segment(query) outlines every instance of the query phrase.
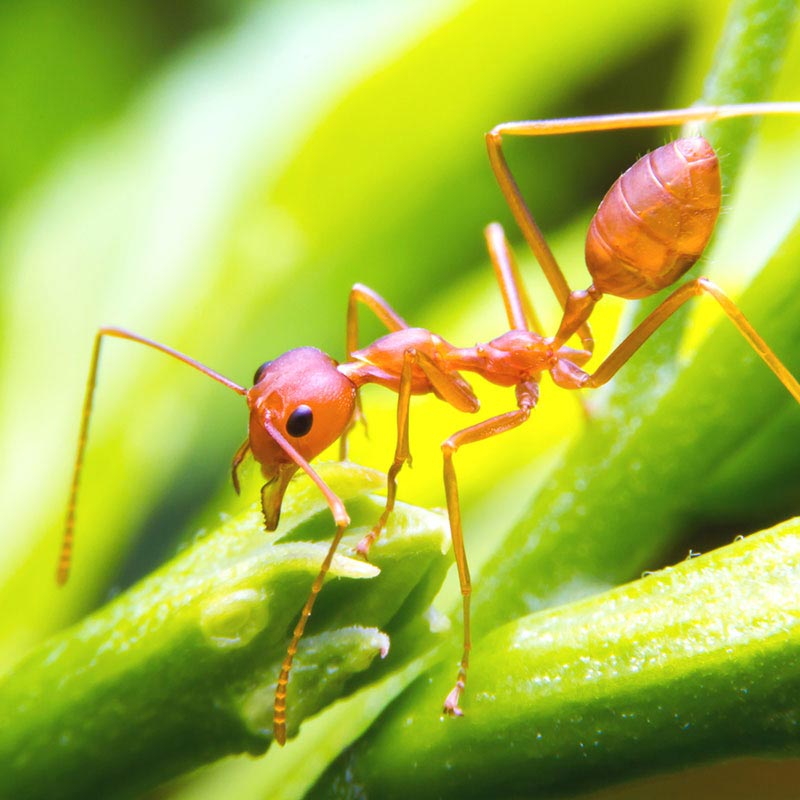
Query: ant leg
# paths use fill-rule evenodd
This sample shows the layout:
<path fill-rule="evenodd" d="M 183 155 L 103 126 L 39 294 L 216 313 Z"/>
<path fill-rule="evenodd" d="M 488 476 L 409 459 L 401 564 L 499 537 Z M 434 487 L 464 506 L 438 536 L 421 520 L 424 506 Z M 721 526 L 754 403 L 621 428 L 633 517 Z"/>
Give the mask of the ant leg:
<path fill-rule="evenodd" d="M 398 393 L 397 418 L 397 441 L 393 461 L 387 473 L 387 494 L 385 506 L 377 523 L 361 540 L 358 544 L 356 550 L 362 557 L 367 558 L 371 545 L 375 542 L 386 523 L 395 503 L 397 487 L 396 479 L 406 460 L 410 463 L 412 459 L 409 447 L 408 432 L 408 421 L 410 405 L 412 370 L 418 359 L 418 354 L 416 350 L 410 349 L 405 351 Z"/>
<path fill-rule="evenodd" d="M 288 441 L 267 416 L 264 425 L 268 433 L 299 468 L 303 470 L 319 488 L 328 503 L 336 524 L 336 530 L 325 558 L 313 583 L 309 594 L 296 625 L 280 671 L 275 691 L 273 717 L 273 734 L 276 742 L 282 746 L 286 740 L 286 700 L 289 677 L 294 657 L 317 598 L 321 589 L 345 530 L 350 525 L 350 519 L 340 498 L 332 491 L 308 462 Z"/>
<path fill-rule="evenodd" d="M 584 327 L 591 337 L 588 320 L 596 305 L 603 295 L 593 284 L 586 290 L 572 291 L 567 299 L 563 312 L 563 316 L 558 329 L 551 341 L 552 346 L 557 349 L 564 345 L 569 339 L 573 335 Z M 592 338 L 582 337 L 582 342 L 586 350 L 587 357 L 593 353 L 594 343 Z"/>
<path fill-rule="evenodd" d="M 294 630 L 292 639 L 286 653 L 281 669 L 276 687 L 273 711 L 273 735 L 275 740 L 279 745 L 284 746 L 286 739 L 286 700 L 289 677 L 294 657 L 316 600 L 347 525 L 337 525 L 336 531 L 330 545 L 328 552 L 312 585 L 311 590 Z"/>
<path fill-rule="evenodd" d="M 444 372 L 429 356 L 412 348 L 405 351 L 402 371 L 398 391 L 397 422 L 397 442 L 393 462 L 387 474 L 387 495 L 385 507 L 376 525 L 362 538 L 357 547 L 357 552 L 366 558 L 372 545 L 381 533 L 395 504 L 397 485 L 397 477 L 405 462 L 411 463 L 412 459 L 408 440 L 408 423 L 413 367 L 417 366 L 422 370 L 432 387 L 441 398 L 459 410 L 471 413 L 478 410 L 479 402 L 468 383 L 456 372 Z"/>
<path fill-rule="evenodd" d="M 681 306 L 693 297 L 706 294 L 714 298 L 745 339 L 784 385 L 796 401 L 800 403 L 800 384 L 778 358 L 772 350 L 751 325 L 739 308 L 720 288 L 706 278 L 699 278 L 682 285 L 655 308 L 599 366 L 597 370 L 586 378 L 581 384 L 581 388 L 595 388 L 604 384 L 613 377 L 623 364 L 627 362 L 647 339 Z"/>
<path fill-rule="evenodd" d="M 373 290 L 363 284 L 357 283 L 352 288 L 349 295 L 346 324 L 346 358 L 348 362 L 352 360 L 352 355 L 358 348 L 358 303 L 362 303 L 370 309 L 387 328 L 391 333 L 409 327 L 405 320 L 397 314 L 383 297 Z M 354 414 L 340 438 L 340 447 L 339 460 L 344 461 L 347 457 L 347 436 L 360 420 L 366 430 L 366 420 L 363 412 L 359 390 L 357 390 Z"/>
<path fill-rule="evenodd" d="M 486 142 L 491 166 L 506 200 L 525 238 L 538 261 L 562 308 L 566 307 L 570 289 L 560 267 L 526 203 L 509 167 L 502 150 L 503 135 L 526 136 L 538 136 L 677 125 L 689 122 L 759 115 L 788 114 L 800 114 L 800 103 L 753 103 L 751 104 L 713 106 L 655 112 L 635 113 L 535 121 L 508 122 L 496 126 L 486 134 Z M 587 323 L 582 323 L 578 332 L 586 349 L 590 349 L 591 338 Z"/>
<path fill-rule="evenodd" d="M 358 303 L 362 303 L 374 313 L 391 333 L 409 327 L 405 320 L 397 314 L 383 297 L 373 290 L 362 284 L 356 283 L 352 288 L 349 294 L 347 316 L 347 338 L 346 343 L 347 359 L 350 360 L 354 351 L 358 349 Z"/>
<path fill-rule="evenodd" d="M 491 223 L 484 231 L 489 252 L 502 293 L 510 328 L 518 330 L 529 330 L 527 319 L 536 333 L 543 336 L 543 328 L 537 317 L 520 278 L 512 252 L 502 227 L 499 223 Z M 554 348 L 560 347 L 584 324 L 589 337 L 591 333 L 587 320 L 601 294 L 591 287 L 589 290 L 572 292 L 568 297 L 561 322 L 557 333 L 553 340 Z M 579 401 L 585 416 L 591 419 L 591 413 L 582 395 Z M 593 345 L 593 339 L 584 339 L 584 345 L 589 344 Z M 586 350 L 586 357 L 591 356 L 591 350 Z"/>
<path fill-rule="evenodd" d="M 85 393 L 78 442 L 60 554 L 57 571 L 57 581 L 59 585 L 65 584 L 69 576 L 71 566 L 74 537 L 75 517 L 80 479 L 87 441 L 89 424 L 99 368 L 101 345 L 105 336 L 133 341 L 159 351 L 182 362 L 240 394 L 245 395 L 247 390 L 197 361 L 174 349 L 150 339 L 121 328 L 104 326 L 97 330 L 95 337 Z"/>
<path fill-rule="evenodd" d="M 249 436 L 237 450 L 232 460 L 231 470 L 231 474 L 233 486 L 236 493 L 238 496 L 240 493 L 240 485 L 238 477 L 238 469 L 247 454 L 250 450 L 250 442 Z"/>
<path fill-rule="evenodd" d="M 442 444 L 444 464 L 444 480 L 448 513 L 454 552 L 463 602 L 463 651 L 455 685 L 444 701 L 443 710 L 448 715 L 459 716 L 463 714 L 458 704 L 465 685 L 471 648 L 470 615 L 471 581 L 464 543 L 456 474 L 453 462 L 453 456 L 461 446 L 486 439 L 513 429 L 527 421 L 538 399 L 538 384 L 526 382 L 517 386 L 516 390 L 519 409 L 489 419 L 455 433 Z"/>
<path fill-rule="evenodd" d="M 543 328 L 536 314 L 520 276 L 513 253 L 500 223 L 495 222 L 488 225 L 484 230 L 487 247 L 501 292 L 510 328 L 514 330 L 532 330 L 543 336 Z"/>

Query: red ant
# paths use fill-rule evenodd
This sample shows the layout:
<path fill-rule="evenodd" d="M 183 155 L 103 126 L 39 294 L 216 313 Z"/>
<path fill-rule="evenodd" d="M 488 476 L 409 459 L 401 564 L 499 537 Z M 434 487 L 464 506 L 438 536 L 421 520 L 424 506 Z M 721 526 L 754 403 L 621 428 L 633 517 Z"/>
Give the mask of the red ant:
<path fill-rule="evenodd" d="M 292 350 L 258 368 L 252 388 L 246 389 L 178 351 L 127 330 L 103 326 L 95 336 L 57 579 L 63 585 L 69 574 L 74 531 L 75 509 L 102 340 L 107 336 L 135 341 L 172 356 L 245 397 L 250 411 L 248 436 L 232 460 L 232 480 L 238 494 L 237 469 L 249 451 L 259 463 L 265 479 L 261 499 L 266 530 L 273 531 L 278 523 L 283 496 L 291 478 L 301 468 L 319 487 L 332 511 L 337 529 L 295 628 L 277 682 L 274 711 L 274 740 L 283 745 L 286 735 L 286 693 L 293 658 L 335 552 L 350 521 L 344 505 L 308 463 L 339 438 L 344 458 L 347 433 L 361 416 L 359 388 L 373 382 L 398 392 L 397 441 L 393 462 L 388 471 L 386 505 L 378 521 L 356 548 L 366 558 L 395 504 L 397 474 L 410 458 L 408 437 L 409 397 L 431 392 L 460 411 L 476 413 L 480 401 L 460 372 L 474 372 L 491 383 L 515 389 L 517 408 L 458 431 L 443 442 L 444 482 L 453 546 L 463 600 L 463 652 L 455 684 L 444 701 L 444 713 L 460 716 L 459 699 L 465 684 L 470 652 L 470 577 L 462 532 L 461 515 L 453 457 L 460 447 L 509 431 L 525 422 L 538 401 L 541 374 L 548 371 L 556 385 L 571 390 L 599 387 L 609 381 L 669 316 L 693 296 L 709 294 L 799 403 L 800 386 L 722 290 L 705 278 L 693 279 L 674 291 L 612 351 L 593 373 L 582 368 L 594 352 L 588 318 L 604 293 L 630 299 L 646 297 L 673 284 L 698 260 L 710 239 L 721 205 L 719 159 L 703 137 L 677 139 L 642 157 L 612 185 L 591 222 L 586 241 L 586 262 L 593 282 L 585 291 L 572 291 L 524 201 L 501 151 L 502 135 L 533 136 L 682 124 L 687 122 L 756 115 L 800 113 L 800 103 L 771 103 L 501 124 L 486 135 L 491 166 L 514 215 L 562 307 L 563 317 L 554 337 L 545 337 L 522 283 L 502 227 L 493 222 L 484 233 L 505 306 L 510 329 L 488 343 L 458 349 L 427 329 L 409 327 L 379 294 L 357 283 L 350 292 L 347 314 L 346 363 L 340 364 L 312 346 Z M 391 332 L 358 350 L 358 304 L 367 306 Z M 566 346 L 573 334 L 580 338 L 582 350 Z"/>

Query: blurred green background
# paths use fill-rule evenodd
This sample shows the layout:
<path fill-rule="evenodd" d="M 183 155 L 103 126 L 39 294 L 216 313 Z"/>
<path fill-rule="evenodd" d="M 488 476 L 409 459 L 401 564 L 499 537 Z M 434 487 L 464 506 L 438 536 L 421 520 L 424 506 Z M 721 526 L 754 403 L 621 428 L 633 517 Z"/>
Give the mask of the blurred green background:
<path fill-rule="evenodd" d="M 347 291 L 358 280 L 380 291 L 406 319 L 466 345 L 503 330 L 504 316 L 485 256 L 481 227 L 495 218 L 503 222 L 521 255 L 523 247 L 488 166 L 481 134 L 503 120 L 678 107 L 699 98 L 728 9 L 728 2 L 574 2 L 563 10 L 548 2 L 238 2 L 118 3 L 9 0 L 0 6 L 0 364 L 0 490 L 5 523 L 0 559 L 0 665 L 9 666 L 31 645 L 95 607 L 172 554 L 181 541 L 217 517 L 254 500 L 255 477 L 240 501 L 228 486 L 228 461 L 247 431 L 242 400 L 163 357 L 127 343 L 110 342 L 105 349 L 79 508 L 73 579 L 64 591 L 53 580 L 92 337 L 101 323 L 125 326 L 184 351 L 242 384 L 257 365 L 296 345 L 313 344 L 342 358 Z M 639 153 L 666 140 L 666 132 L 658 131 L 508 143 L 509 157 L 532 207 L 577 286 L 587 283 L 581 259 L 583 229 L 604 190 Z M 574 399 L 551 393 L 537 413 L 536 430 L 484 444 L 458 462 L 468 531 L 508 529 L 583 421 Z M 719 282 L 735 294 L 797 218 L 796 163 L 785 165 L 798 131 L 776 125 L 760 168 L 769 181 L 770 204 L 757 199 L 745 208 L 747 234 L 732 240 L 710 268 Z M 413 470 L 401 475 L 401 499 L 442 506 L 439 442 L 465 422 L 436 401 L 419 400 L 412 413 Z M 378 389 L 364 392 L 371 437 L 354 436 L 353 459 L 385 469 L 392 455 L 394 398 Z M 798 486 L 792 480 L 776 489 L 762 516 L 741 512 L 748 527 L 798 511 Z M 775 97 L 800 100 L 800 43 L 796 34 Z M 556 306 L 527 258 L 523 260 L 529 285 L 544 319 L 553 325 Z M 610 301 L 599 322 L 600 351 L 612 341 L 621 306 Z M 736 526 L 717 494 L 702 514 L 726 534 Z M 480 387 L 486 414 L 510 408 L 510 395 Z M 477 564 L 493 547 L 486 540 L 474 543 Z M 380 333 L 376 324 L 363 320 L 364 342 Z M 255 776 L 243 795 L 260 796 Z"/>

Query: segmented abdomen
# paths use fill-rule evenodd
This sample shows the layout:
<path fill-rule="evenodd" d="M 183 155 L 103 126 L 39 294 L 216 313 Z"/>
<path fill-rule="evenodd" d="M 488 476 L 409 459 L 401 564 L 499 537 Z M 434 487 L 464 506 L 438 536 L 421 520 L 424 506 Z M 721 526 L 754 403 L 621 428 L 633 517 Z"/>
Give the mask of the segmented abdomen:
<path fill-rule="evenodd" d="M 585 252 L 586 262 L 595 286 L 603 292 L 629 299 L 645 297 L 673 283 L 697 261 L 709 241 L 720 209 L 721 190 L 718 158 L 710 144 L 702 136 L 676 140 L 655 150 L 641 158 L 614 183 L 594 215 L 587 235 Z"/>

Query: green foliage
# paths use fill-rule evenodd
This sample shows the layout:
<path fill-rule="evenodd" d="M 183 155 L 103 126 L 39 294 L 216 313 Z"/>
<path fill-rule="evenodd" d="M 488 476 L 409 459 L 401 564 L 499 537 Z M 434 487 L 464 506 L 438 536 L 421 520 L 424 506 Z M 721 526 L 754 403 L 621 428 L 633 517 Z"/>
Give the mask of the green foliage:
<path fill-rule="evenodd" d="M 59 591 L 53 577 L 91 336 L 102 323 L 121 324 L 179 348 L 242 383 L 261 362 L 295 345 L 314 344 L 342 357 L 346 292 L 356 280 L 375 287 L 407 318 L 464 345 L 497 335 L 505 323 L 479 230 L 498 215 L 518 239 L 488 168 L 480 134 L 501 120 L 688 105 L 696 99 L 796 99 L 800 51 L 791 3 L 735 2 L 718 52 L 725 2 L 576 3 L 562 14 L 545 2 L 445 4 L 253 3 L 228 20 L 207 3 L 205 23 L 185 19 L 180 48 L 154 47 L 144 19 L 80 26 L 84 65 L 114 49 L 106 68 L 78 69 L 68 77 L 101 99 L 90 108 L 36 97 L 49 113 L 14 116 L 0 181 L 17 192 L 0 217 L 1 504 L 6 532 L 0 563 L 0 663 L 10 671 L 0 686 L 0 707 L 15 711 L 0 737 L 5 786 L 27 774 L 80 797 L 93 770 L 123 795 L 228 753 L 267 746 L 270 683 L 331 526 L 315 515 L 323 505 L 313 490 L 284 512 L 284 526 L 299 525 L 281 544 L 265 536 L 250 511 L 259 477 L 245 473 L 241 501 L 225 485 L 226 463 L 246 431 L 242 401 L 161 357 L 115 342 L 104 355 L 79 508 L 73 580 Z M 454 772 L 478 794 L 484 778 L 443 754 L 458 741 L 458 760 L 517 748 L 518 737 L 484 714 L 489 693 L 547 735 L 532 761 L 515 761 L 508 791 L 570 790 L 725 756 L 778 751 L 792 737 L 736 736 L 744 719 L 786 712 L 781 693 L 794 687 L 789 640 L 770 639 L 770 689 L 739 711 L 725 705 L 726 680 L 753 674 L 748 642 L 731 640 L 731 664 L 709 667 L 707 697 L 670 682 L 673 668 L 690 683 L 699 665 L 672 650 L 671 611 L 691 613 L 718 588 L 714 608 L 732 613 L 751 594 L 750 570 L 761 577 L 760 620 L 782 620 L 795 566 L 782 571 L 769 558 L 797 537 L 791 528 L 549 614 L 523 615 L 601 592 L 694 549 L 705 549 L 798 511 L 799 421 L 796 406 L 727 322 L 702 307 L 663 330 L 593 402 L 590 423 L 568 394 L 548 386 L 528 427 L 459 453 L 457 461 L 475 593 L 476 652 L 463 721 L 439 721 L 438 707 L 454 676 L 461 627 L 456 613 L 449 636 L 433 636 L 421 615 L 445 566 L 435 543 L 387 537 L 399 549 L 378 580 L 336 581 L 322 591 L 306 653 L 317 664 L 335 651 L 345 688 L 312 669 L 295 677 L 294 724 L 344 693 L 355 693 L 304 723 L 297 739 L 257 761 L 233 758 L 173 788 L 182 797 L 302 797 L 324 773 L 316 792 L 355 793 L 344 777 L 352 766 L 377 795 L 381 778 L 423 758 L 406 793 L 446 792 Z M 700 268 L 735 295 L 760 273 L 741 296 L 742 307 L 780 357 L 798 374 L 800 271 L 797 122 L 765 123 L 755 150 L 728 124 L 708 128 L 728 176 L 739 171 L 713 251 Z M 511 143 L 508 157 L 535 214 L 545 227 L 573 285 L 586 284 L 581 251 L 586 221 L 603 190 L 635 155 L 668 135 L 656 132 Z M 676 733 L 655 762 L 641 725 L 659 714 L 632 681 L 571 682 L 567 698 L 542 688 L 526 695 L 519 673 L 556 675 L 561 654 L 579 665 L 588 625 L 624 636 L 625 611 L 649 602 L 654 628 L 635 633 L 669 655 L 669 668 L 652 667 L 642 678 L 675 713 L 715 714 L 715 724 Z M 400 473 L 400 496 L 428 506 L 442 504 L 440 440 L 466 422 L 428 397 L 411 409 L 413 468 Z M 394 396 L 366 391 L 370 441 L 357 430 L 350 447 L 354 459 L 386 470 L 394 443 Z M 19 7 L 13 28 L 20 61 L 41 59 L 45 31 Z M 509 636 L 550 630 L 564 624 L 560 650 L 508 656 Z M 537 271 L 516 246 L 537 309 L 551 330 L 558 313 Z M 203 607 L 207 624 L 223 633 L 255 618 L 251 642 L 226 650 L 203 637 Z M 582 771 L 559 772 L 559 756 L 593 740 L 592 724 L 607 732 Z M 610 347 L 621 312 L 611 299 L 598 315 L 599 352 Z M 245 729 L 229 704 L 245 685 L 263 726 Z M 218 529 L 219 512 L 248 514 L 169 561 L 198 528 Z M 485 417 L 512 407 L 508 392 L 478 385 Z M 164 562 L 151 577 L 80 623 L 86 611 Z M 435 603 L 441 618 L 459 605 L 452 574 Z M 47 167 L 44 159 L 81 130 L 91 132 Z M 630 729 L 608 707 L 639 702 Z M 146 627 L 134 650 L 101 649 Z M 388 662 L 369 664 L 387 631 L 393 644 Z M 374 501 L 353 499 L 364 523 L 377 510 Z M 344 494 L 358 495 L 372 478 L 356 475 Z M 350 763 L 330 765 L 361 734 Z M 406 735 L 404 710 L 412 709 L 418 735 Z M 698 728 L 703 728 L 702 750 L 685 751 Z M 586 658 L 606 656 L 599 634 Z M 52 794 L 52 785 L 30 783 L 32 795 Z M 123 31 L 130 51 L 107 47 Z M 508 762 L 486 756 L 488 776 Z M 380 331 L 365 318 L 364 342 Z M 158 52 L 145 69 L 136 53 Z M 213 33 L 191 35 L 217 18 Z M 259 605 L 263 591 L 281 600 Z"/>
<path fill-rule="evenodd" d="M 272 707 L 277 677 L 293 622 L 328 548 L 327 541 L 307 541 L 315 533 L 324 537 L 333 525 L 323 500 L 308 479 L 293 484 L 278 531 L 266 535 L 259 506 L 232 518 L 122 596 L 33 651 L 6 676 L 0 688 L 0 703 L 15 719 L 0 732 L 0 795 L 11 797 L 78 797 L 119 795 L 150 788 L 162 780 L 232 753 L 263 753 L 272 739 Z M 343 695 L 347 680 L 389 650 L 389 637 L 378 628 L 391 630 L 398 611 L 429 604 L 440 577 L 449 542 L 443 516 L 399 505 L 385 534 L 373 548 L 371 564 L 341 555 L 334 559 L 327 588 L 328 610 L 316 615 L 298 653 L 288 696 L 288 733 L 294 736 L 301 720 Z M 382 499 L 364 495 L 385 480 L 380 473 L 346 465 L 329 465 L 321 475 L 347 503 L 353 523 L 341 551 L 351 552 L 382 509 Z M 377 588 L 364 590 L 340 579 L 369 579 Z M 131 761 L 147 764 L 147 769 L 131 774 Z M 301 527 L 305 541 L 296 541 Z"/>
<path fill-rule="evenodd" d="M 472 667 L 473 684 L 486 688 L 473 696 L 468 716 L 456 723 L 443 722 L 426 709 L 436 704 L 451 668 L 435 670 L 432 680 L 419 681 L 347 756 L 346 770 L 319 783 L 319 796 L 441 797 L 552 796 L 709 759 L 757 753 L 775 757 L 797 754 L 800 744 L 797 727 L 799 674 L 796 664 L 800 613 L 795 592 L 775 592 L 775 587 L 795 584 L 800 570 L 800 521 L 795 520 L 587 600 L 519 619 L 497 629 L 480 643 Z"/>

